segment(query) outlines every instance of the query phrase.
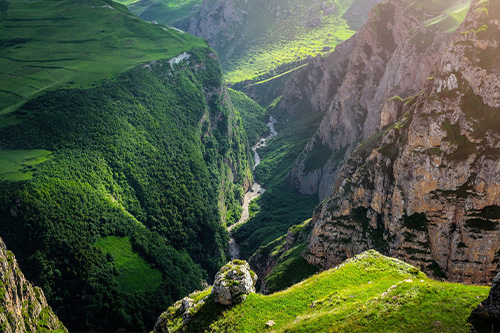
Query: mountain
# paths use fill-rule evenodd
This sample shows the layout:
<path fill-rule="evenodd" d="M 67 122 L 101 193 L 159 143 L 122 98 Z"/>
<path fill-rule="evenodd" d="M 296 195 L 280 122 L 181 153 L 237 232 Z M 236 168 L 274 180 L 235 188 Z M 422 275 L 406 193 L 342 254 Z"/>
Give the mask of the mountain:
<path fill-rule="evenodd" d="M 226 262 L 227 233 L 225 226 L 239 219 L 243 194 L 251 183 L 252 156 L 239 113 L 246 111 L 245 102 L 235 110 L 223 79 L 217 55 L 203 40 L 161 25 L 153 25 L 134 16 L 123 6 L 108 0 L 78 1 L 34 1 L 10 0 L 1 2 L 0 91 L 0 235 L 15 254 L 24 273 L 42 289 L 54 311 L 71 331 L 144 331 L 151 328 L 159 312 L 175 300 L 200 287 Z"/>
<path fill-rule="evenodd" d="M 292 0 L 263 1 L 215 0 L 206 1 L 192 0 L 175 1 L 171 0 L 119 0 L 143 19 L 173 25 L 194 35 L 208 40 L 210 45 L 220 54 L 226 80 L 232 84 L 249 80 L 258 81 L 276 76 L 299 67 L 309 57 L 328 53 L 341 42 L 349 38 L 365 21 L 367 12 L 380 0 L 361 1 L 357 0 L 315 0 L 307 2 Z"/>
<path fill-rule="evenodd" d="M 499 2 L 473 1 L 465 20 L 437 61 L 421 92 L 410 98 L 392 98 L 382 112 L 381 119 L 398 119 L 393 123 L 387 124 L 383 130 L 359 144 L 340 171 L 332 193 L 314 213 L 312 233 L 304 256 L 308 262 L 327 268 L 335 266 L 346 258 L 372 248 L 405 260 L 437 277 L 469 283 L 489 283 L 499 270 L 498 259 L 500 251 L 498 225 L 500 211 L 498 173 L 499 150 L 497 113 L 500 106 L 499 67 L 500 59 L 498 55 L 500 6 Z"/>
<path fill-rule="evenodd" d="M 488 293 L 489 288 L 480 286 L 464 285 L 434 281 L 414 267 L 396 259 L 383 256 L 375 251 L 368 251 L 358 255 L 329 270 L 316 275 L 281 292 L 265 296 L 258 294 L 250 293 L 242 303 L 232 306 L 226 306 L 216 303 L 210 287 L 202 292 L 193 293 L 187 298 L 171 307 L 160 316 L 154 332 L 183 332 L 232 331 L 251 332 L 269 330 L 280 332 L 331 332 L 409 332 L 422 331 L 427 332 L 440 331 L 467 332 L 471 329 L 467 319 L 471 312 Z"/>
<path fill-rule="evenodd" d="M 230 84 L 248 80 L 257 81 L 275 76 L 298 67 L 309 57 L 328 53 L 341 42 L 349 38 L 365 19 L 366 13 L 380 0 L 360 1 L 349 0 L 333 1 L 316 0 L 305 2 L 297 0 L 257 1 L 219 0 L 213 1 L 203 1 L 198 14 L 192 17 L 187 31 L 197 36 L 207 39 L 209 43 L 221 56 L 225 76 Z"/>
<path fill-rule="evenodd" d="M 8 250 L 0 238 L 0 307 L 1 311 L 0 318 L 0 328 L 2 332 L 10 333 L 13 332 L 41 332 L 45 331 L 56 332 L 67 332 L 67 330 L 50 308 L 41 289 L 32 285 L 23 275 L 12 252 Z"/>
<path fill-rule="evenodd" d="M 396 120 L 386 101 L 395 96 L 399 96 L 403 99 L 414 95 L 423 88 L 437 58 L 452 41 L 454 32 L 463 20 L 469 7 L 469 2 L 460 0 L 426 1 L 388 1 L 378 5 L 373 9 L 367 22 L 353 38 L 339 46 L 333 54 L 323 59 L 317 58 L 310 64 L 287 82 L 281 104 L 291 115 L 300 112 L 326 112 L 320 127 L 297 160 L 291 174 L 293 185 L 303 193 L 318 194 L 321 200 L 325 199 L 330 193 L 340 168 L 345 160 L 360 141 L 370 137 L 388 124 Z"/>

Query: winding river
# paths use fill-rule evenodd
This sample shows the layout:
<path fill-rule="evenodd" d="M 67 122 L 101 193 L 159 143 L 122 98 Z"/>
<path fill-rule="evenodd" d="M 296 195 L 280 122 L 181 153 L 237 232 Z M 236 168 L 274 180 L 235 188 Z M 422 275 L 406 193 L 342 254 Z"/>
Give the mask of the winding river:
<path fill-rule="evenodd" d="M 250 202 L 258 197 L 265 192 L 265 189 L 259 184 L 255 182 L 252 187 L 245 195 L 243 205 L 243 209 L 241 217 L 239 221 L 233 225 L 228 228 L 231 238 L 229 242 L 229 251 L 231 260 L 240 259 L 239 247 L 232 235 L 232 231 L 235 227 L 244 223 L 249 219 L 249 208 Z M 271 116 L 270 117 L 267 126 L 270 129 L 270 133 L 267 137 L 263 138 L 252 147 L 252 151 L 254 152 L 254 160 L 255 162 L 253 170 L 255 170 L 255 167 L 261 163 L 261 159 L 257 151 L 260 148 L 266 146 L 268 140 L 274 137 L 278 134 L 274 126 L 278 121 Z"/>

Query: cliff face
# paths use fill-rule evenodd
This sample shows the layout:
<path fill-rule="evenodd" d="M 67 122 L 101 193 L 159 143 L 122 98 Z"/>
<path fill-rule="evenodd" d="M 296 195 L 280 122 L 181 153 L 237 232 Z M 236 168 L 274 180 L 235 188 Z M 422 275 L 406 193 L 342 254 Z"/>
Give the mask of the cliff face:
<path fill-rule="evenodd" d="M 465 21 L 455 35 L 453 42 L 438 60 L 431 77 L 427 79 L 422 93 L 404 101 L 394 100 L 389 102 L 391 108 L 404 116 L 383 131 L 360 144 L 339 173 L 333 192 L 315 213 L 313 230 L 305 257 L 310 262 L 326 268 L 334 266 L 346 258 L 371 248 L 375 248 L 421 267 L 429 273 L 455 281 L 482 283 L 490 282 L 498 270 L 500 201 L 500 138 L 498 134 L 500 123 L 496 114 L 500 109 L 500 57 L 498 51 L 500 31 L 500 4 L 496 2 L 474 1 Z M 370 133 L 369 127 L 365 122 L 364 133 Z"/>
<path fill-rule="evenodd" d="M 289 81 L 284 93 L 282 105 L 293 114 L 297 105 L 301 109 L 309 107 L 313 112 L 326 111 L 326 114 L 317 132 L 298 159 L 292 173 L 292 182 L 302 193 L 311 194 L 318 193 L 321 200 L 327 197 L 331 192 L 333 183 L 343 162 L 349 155 L 356 144 L 361 140 L 366 139 L 397 118 L 393 108 L 384 106 L 389 98 L 396 96 L 407 97 L 413 95 L 423 87 L 437 57 L 452 40 L 453 33 L 460 23 L 460 14 L 465 12 L 469 3 L 459 0 L 442 1 L 439 5 L 416 3 L 412 1 L 395 1 L 391 0 L 377 5 L 370 13 L 368 21 L 354 37 L 337 48 L 333 54 L 323 60 L 316 59 L 302 72 Z M 311 163 L 320 152 L 325 151 L 324 146 L 328 146 L 331 156 L 327 163 Z M 450 21 L 448 12 L 456 13 L 456 19 Z"/>
<path fill-rule="evenodd" d="M 14 332 L 32 332 L 44 330 L 63 332 L 67 332 L 66 328 L 62 324 L 47 303 L 43 291 L 39 288 L 32 285 L 27 281 L 22 273 L 12 252 L 8 250 L 0 238 L 0 307 L 1 311 L 0 316 L 0 330 L 7 333 Z"/>

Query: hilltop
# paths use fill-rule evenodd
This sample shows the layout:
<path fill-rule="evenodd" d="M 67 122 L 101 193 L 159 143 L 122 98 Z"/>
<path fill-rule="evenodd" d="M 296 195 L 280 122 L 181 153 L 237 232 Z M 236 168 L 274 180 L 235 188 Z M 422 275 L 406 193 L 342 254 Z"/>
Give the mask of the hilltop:
<path fill-rule="evenodd" d="M 184 325 L 178 317 L 181 313 L 179 307 L 172 307 L 161 316 L 167 320 L 169 332 L 199 332 L 228 329 L 232 331 L 247 332 L 270 330 L 277 332 L 291 332 L 330 331 L 335 332 L 440 331 L 469 332 L 470 326 L 467 320 L 471 312 L 488 294 L 489 287 L 471 286 L 434 281 L 414 267 L 396 259 L 383 256 L 373 250 L 355 256 L 334 268 L 313 276 L 283 291 L 269 295 L 250 294 L 242 303 L 229 307 L 215 303 L 210 289 L 190 295 L 195 303 L 191 311 L 192 317 L 188 324 Z"/>

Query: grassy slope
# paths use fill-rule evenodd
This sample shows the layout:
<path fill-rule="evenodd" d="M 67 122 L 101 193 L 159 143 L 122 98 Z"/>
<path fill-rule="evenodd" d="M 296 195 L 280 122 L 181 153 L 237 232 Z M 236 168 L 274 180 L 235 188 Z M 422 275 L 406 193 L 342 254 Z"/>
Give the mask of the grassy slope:
<path fill-rule="evenodd" d="M 128 293 L 154 291 L 161 285 L 162 279 L 162 275 L 160 271 L 151 267 L 149 263 L 137 253 L 133 251 L 130 237 L 123 237 L 110 236 L 98 239 L 95 245 L 101 249 L 104 253 L 108 253 L 112 256 L 114 265 L 118 271 L 117 282 L 121 290 Z"/>
<path fill-rule="evenodd" d="M 359 255 L 336 268 L 316 275 L 284 291 L 267 296 L 252 294 L 242 303 L 231 308 L 225 308 L 214 303 L 210 295 L 191 323 L 186 327 L 188 331 L 197 331 L 228 330 L 242 332 L 252 332 L 265 330 L 267 321 L 272 320 L 276 323 L 272 330 L 278 332 L 288 331 L 299 332 L 323 331 L 336 332 L 416 332 L 442 331 L 469 332 L 467 318 L 480 301 L 488 295 L 489 287 L 471 286 L 435 281 L 428 278 L 416 268 L 395 259 L 385 257 L 372 250 Z"/>
<path fill-rule="evenodd" d="M 230 89 L 229 91 L 231 99 L 233 105 L 239 113 L 242 119 L 243 126 L 250 144 L 254 144 L 261 138 L 267 135 L 270 129 L 266 126 L 268 119 L 266 109 L 262 107 L 243 93 Z"/>
<path fill-rule="evenodd" d="M 348 18 L 343 17 L 354 0 L 338 0 L 322 1 L 316 0 L 305 2 L 301 0 L 247 1 L 235 0 L 234 4 L 236 8 L 248 14 L 242 25 L 231 27 L 231 33 L 235 33 L 235 37 L 232 42 L 216 50 L 221 56 L 223 68 L 228 83 L 234 83 L 250 80 L 268 79 L 299 66 L 300 62 L 319 53 L 327 53 L 341 42 L 352 36 L 354 32 L 347 22 Z M 162 23 L 174 24 L 196 14 L 196 9 L 202 2 L 198 0 L 119 0 L 139 16 L 149 21 L 155 20 Z M 336 7 L 334 11 L 326 13 L 322 8 L 323 3 L 328 8 Z M 278 16 L 275 8 L 281 8 Z M 319 19 L 318 24 L 312 22 Z M 232 55 L 225 60 L 228 54 Z M 358 7 L 363 5 L 358 2 Z"/>
<path fill-rule="evenodd" d="M 105 79 L 112 78 L 135 66 L 152 60 L 167 59 L 196 47 L 205 47 L 207 42 L 186 34 L 181 34 L 164 26 L 148 24 L 129 13 L 126 7 L 106 0 L 95 0 L 80 2 L 49 0 L 36 1 L 7 0 L 1 5 L 0 28 L 0 115 L 4 115 L 15 110 L 21 104 L 45 91 L 60 88 L 89 87 Z M 4 122 L 6 118 L 0 118 L 0 126 Z"/>
<path fill-rule="evenodd" d="M 266 284 L 266 293 L 272 293 L 283 290 L 311 276 L 320 270 L 316 267 L 308 263 L 301 255 L 307 247 L 307 240 L 312 228 L 308 219 L 301 224 L 291 227 L 288 231 L 286 236 L 283 236 L 268 244 L 259 248 L 258 250 L 249 260 L 250 266 L 259 265 L 260 260 L 266 261 L 270 258 L 277 263 L 269 274 L 264 280 Z M 288 251 L 285 251 L 285 244 L 289 236 L 295 240 Z"/>
<path fill-rule="evenodd" d="M 342 16 L 354 0 L 338 0 L 334 1 L 337 8 L 333 13 L 322 17 L 321 1 L 306 2 L 298 0 L 293 1 L 283 0 L 277 0 L 272 3 L 272 8 L 288 8 L 289 12 L 285 14 L 281 12 L 278 18 L 273 10 L 268 10 L 268 5 L 257 2 L 250 2 L 243 5 L 238 3 L 244 10 L 250 12 L 248 22 L 239 30 L 233 42 L 217 51 L 222 55 L 231 54 L 231 59 L 221 61 L 226 78 L 229 83 L 235 83 L 247 80 L 259 81 L 291 69 L 285 66 L 283 70 L 279 68 L 284 65 L 304 60 L 308 57 L 327 52 L 325 48 L 334 48 L 343 41 L 351 37 L 354 33 Z M 321 17 L 321 23 L 314 27 L 307 27 L 307 23 Z"/>
<path fill-rule="evenodd" d="M 156 21 L 162 24 L 175 24 L 181 21 L 188 20 L 192 13 L 201 6 L 202 0 L 118 0 L 117 2 L 121 3 L 129 7 L 133 13 L 148 21 Z"/>

